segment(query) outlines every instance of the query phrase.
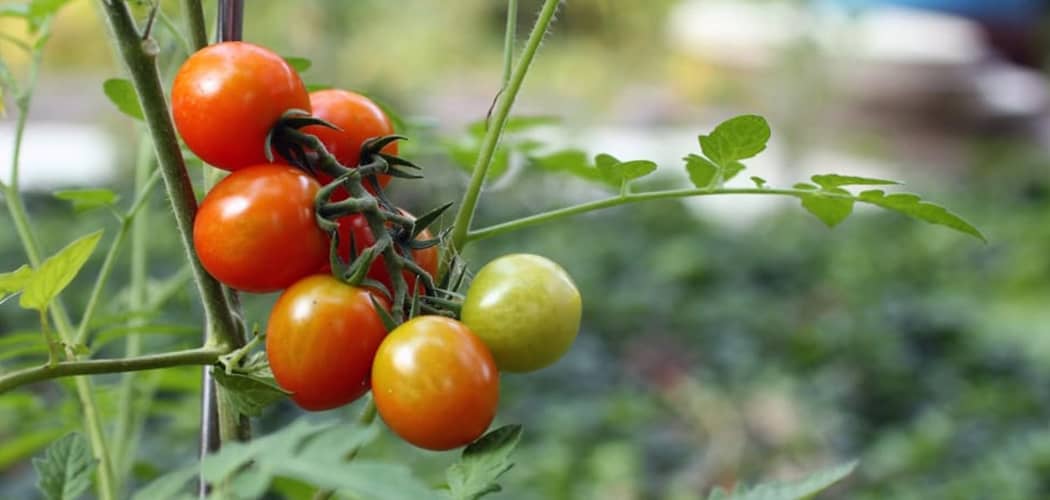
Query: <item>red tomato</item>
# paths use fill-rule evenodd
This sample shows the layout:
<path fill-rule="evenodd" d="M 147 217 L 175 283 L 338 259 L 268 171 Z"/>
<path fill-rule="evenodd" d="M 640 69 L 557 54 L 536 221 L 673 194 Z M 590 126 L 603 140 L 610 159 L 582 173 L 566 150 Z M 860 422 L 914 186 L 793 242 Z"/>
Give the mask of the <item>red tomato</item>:
<path fill-rule="evenodd" d="M 284 389 L 293 392 L 292 399 L 302 408 L 314 411 L 331 409 L 350 403 L 368 391 L 373 358 L 386 333 L 383 323 L 372 302 L 373 295 L 365 289 L 348 285 L 328 275 L 313 275 L 299 281 L 283 292 L 271 311 L 267 328 L 266 351 L 275 380 Z M 375 297 L 385 307 L 385 299 Z"/>
<path fill-rule="evenodd" d="M 372 369 L 372 391 L 378 413 L 394 432 L 413 445 L 432 450 L 447 450 L 468 444 L 482 435 L 493 420 L 498 405 L 499 391 L 498 372 L 489 350 L 466 326 L 455 320 L 439 316 L 419 316 L 399 326 L 386 337 L 377 351 Z"/>
<path fill-rule="evenodd" d="M 329 238 L 315 223 L 314 198 L 319 188 L 316 180 L 300 170 L 284 165 L 264 164 L 238 170 L 219 182 L 204 199 L 194 221 L 194 245 L 204 268 L 219 281 L 239 290 L 262 293 L 284 289 L 305 276 L 315 273 L 328 259 Z"/>
<path fill-rule="evenodd" d="M 339 250 L 341 257 L 345 260 L 349 259 L 350 253 L 350 237 L 353 235 L 355 254 L 376 243 L 375 238 L 367 223 L 367 219 L 362 214 L 353 214 L 339 219 Z M 432 276 L 436 278 L 439 261 L 439 254 L 438 245 L 426 248 L 412 251 L 413 260 L 423 269 Z M 382 283 L 392 292 L 393 288 L 391 277 L 385 266 L 385 260 L 382 256 L 375 260 L 367 273 L 367 277 Z M 417 279 L 415 274 L 405 269 L 402 273 L 407 285 L 411 286 Z M 417 241 L 421 240 L 425 241 L 434 238 L 428 230 L 424 230 L 417 237 Z M 417 289 L 423 291 L 421 283 Z M 406 212 L 401 211 L 407 215 L 412 216 Z"/>
<path fill-rule="evenodd" d="M 176 128 L 188 147 L 205 162 L 230 171 L 265 162 L 265 138 L 282 114 L 291 108 L 311 112 L 309 96 L 300 77 L 280 56 L 265 48 L 243 42 L 222 42 L 202 49 L 191 56 L 179 69 L 172 88 L 172 110 Z"/>
<path fill-rule="evenodd" d="M 314 115 L 343 129 L 337 130 L 322 126 L 314 126 L 304 127 L 303 131 L 315 135 L 325 144 L 325 148 L 344 166 L 355 167 L 359 163 L 361 146 L 367 139 L 394 134 L 394 129 L 390 120 L 378 105 L 368 98 L 351 91 L 336 89 L 327 89 L 310 93 L 309 96 Z M 394 142 L 383 148 L 382 152 L 393 155 L 398 154 L 398 144 Z M 332 199 L 337 201 L 349 197 L 345 190 L 339 189 L 333 195 Z M 377 177 L 381 186 L 385 187 L 390 180 L 390 176 L 382 175 Z M 327 184 L 332 178 L 322 173 L 317 176 L 321 184 Z M 371 189 L 369 185 L 365 183 L 366 188 Z"/>

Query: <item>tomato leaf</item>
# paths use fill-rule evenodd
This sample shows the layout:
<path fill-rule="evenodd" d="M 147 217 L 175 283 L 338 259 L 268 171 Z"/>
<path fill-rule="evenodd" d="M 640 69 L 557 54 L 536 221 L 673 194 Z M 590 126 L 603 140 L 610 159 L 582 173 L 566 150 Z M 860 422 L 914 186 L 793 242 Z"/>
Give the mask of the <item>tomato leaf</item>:
<path fill-rule="evenodd" d="M 85 439 L 79 433 L 70 433 L 50 445 L 42 458 L 34 458 L 33 464 L 38 476 L 38 488 L 48 500 L 71 500 L 77 498 L 91 486 L 91 475 L 96 466 L 96 461 L 92 455 Z"/>
<path fill-rule="evenodd" d="M 737 488 L 730 493 L 719 487 L 712 491 L 707 500 L 796 500 L 808 498 L 826 489 L 845 478 L 853 472 L 858 464 L 857 460 L 816 472 L 805 478 L 795 481 L 778 481 L 762 484 L 749 489 Z"/>
<path fill-rule="evenodd" d="M 763 178 L 755 176 L 751 176 L 750 178 L 757 188 L 762 189 L 767 188 L 767 181 Z"/>
<path fill-rule="evenodd" d="M 987 243 L 985 236 L 975 227 L 954 213 L 939 205 L 921 199 L 918 195 L 907 193 L 886 194 L 881 190 L 870 190 L 860 193 L 858 200 L 907 215 L 914 218 L 938 225 L 942 225 L 973 236 Z"/>
<path fill-rule="evenodd" d="M 102 235 L 101 230 L 82 237 L 71 243 L 54 255 L 46 260 L 33 272 L 25 283 L 24 289 L 20 299 L 20 306 L 27 309 L 43 310 L 74 279 L 95 249 Z"/>
<path fill-rule="evenodd" d="M 270 375 L 232 373 L 228 374 L 221 369 L 214 369 L 213 374 L 216 381 L 226 389 L 223 393 L 229 402 L 239 413 L 249 416 L 258 417 L 262 415 L 262 410 L 270 405 L 286 398 L 291 393 L 282 389 Z"/>
<path fill-rule="evenodd" d="M 510 116 L 506 121 L 503 133 L 507 134 L 520 132 L 545 126 L 550 126 L 559 124 L 562 120 L 558 116 L 539 115 L 537 116 Z M 485 135 L 487 127 L 487 120 L 479 120 L 468 125 L 468 130 L 469 134 L 479 139 Z"/>
<path fill-rule="evenodd" d="M 701 189 L 710 188 L 712 185 L 720 169 L 718 166 L 707 159 L 695 154 L 690 154 L 683 159 L 686 161 L 686 169 L 690 179 L 694 186 Z"/>
<path fill-rule="evenodd" d="M 124 114 L 138 120 L 144 120 L 144 115 L 133 85 L 129 80 L 116 78 L 112 78 L 106 80 L 103 84 L 103 92 L 112 103 Z"/>
<path fill-rule="evenodd" d="M 311 68 L 312 64 L 312 60 L 302 57 L 287 56 L 282 58 L 297 72 L 301 73 L 305 72 Z"/>
<path fill-rule="evenodd" d="M 768 123 L 763 117 L 756 115 L 742 115 L 730 119 L 720 124 L 708 135 L 702 135 L 698 137 L 702 152 L 706 157 L 715 163 L 725 167 L 730 163 L 754 157 L 765 149 L 771 133 Z"/>
<path fill-rule="evenodd" d="M 33 273 L 28 266 L 24 265 L 15 270 L 7 273 L 0 274 L 0 303 L 2 303 L 15 294 L 21 291 L 24 287 Z"/>
<path fill-rule="evenodd" d="M 440 498 L 437 492 L 430 489 L 411 473 L 410 468 L 399 464 L 370 462 L 356 460 L 349 463 L 315 462 L 307 459 L 299 458 L 295 460 L 275 461 L 272 465 L 275 474 L 308 482 L 318 487 L 343 492 L 354 498 L 363 498 L 379 500 L 428 499 Z"/>
<path fill-rule="evenodd" d="M 812 195 L 801 196 L 801 203 L 804 208 L 823 222 L 829 227 L 833 227 L 842 222 L 852 214 L 854 203 L 853 197 L 844 198 L 827 196 L 823 194 L 828 191 L 814 191 Z M 845 190 L 838 189 L 835 191 L 848 195 L 850 194 Z"/>
<path fill-rule="evenodd" d="M 495 480 L 514 466 L 509 457 L 521 438 L 522 430 L 521 425 L 508 425 L 492 431 L 466 447 L 459 462 L 450 466 L 446 473 L 446 477 L 451 497 L 456 500 L 476 500 L 488 494 L 500 491 L 501 487 Z"/>
<path fill-rule="evenodd" d="M 631 181 L 648 175 L 654 172 L 657 168 L 657 163 L 646 160 L 636 160 L 623 162 L 608 154 L 600 154 L 595 157 L 595 164 L 602 177 L 611 184 L 616 186 L 620 186 Z"/>
<path fill-rule="evenodd" d="M 71 202 L 75 213 L 80 213 L 98 208 L 112 206 L 119 200 L 119 196 L 111 190 L 107 189 L 81 189 L 79 190 L 63 190 L 52 193 L 55 198 Z"/>

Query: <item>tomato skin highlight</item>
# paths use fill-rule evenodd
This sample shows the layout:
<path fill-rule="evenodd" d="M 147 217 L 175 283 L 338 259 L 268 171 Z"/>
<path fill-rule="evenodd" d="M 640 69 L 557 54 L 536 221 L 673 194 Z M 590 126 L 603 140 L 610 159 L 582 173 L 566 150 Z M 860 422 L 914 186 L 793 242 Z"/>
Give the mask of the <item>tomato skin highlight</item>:
<path fill-rule="evenodd" d="M 266 48 L 244 42 L 221 42 L 204 48 L 190 56 L 180 68 L 175 78 L 171 92 L 173 120 L 179 133 L 189 148 L 206 163 L 230 171 L 265 162 L 265 138 L 282 114 L 292 108 L 311 112 L 309 96 L 299 75 L 280 56 Z"/>
<path fill-rule="evenodd" d="M 359 253 L 368 247 L 374 245 L 376 240 L 369 226 L 366 218 L 361 214 L 352 214 L 339 219 L 339 254 L 345 261 L 349 259 L 351 236 L 353 238 L 355 253 Z M 436 277 L 439 263 L 439 249 L 436 245 L 426 248 L 412 250 L 413 260 L 432 277 Z M 393 288 L 391 277 L 385 266 L 385 260 L 381 255 L 372 264 L 367 273 L 367 277 L 382 283 L 392 292 Z M 403 270 L 402 274 L 406 283 L 410 288 L 417 280 L 415 273 L 408 270 Z M 433 237 L 429 230 L 424 230 L 416 237 L 417 241 L 431 240 Z M 423 291 L 424 287 L 420 284 L 416 289 Z M 402 210 L 403 215 L 412 215 Z"/>
<path fill-rule="evenodd" d="M 292 398 L 303 409 L 317 411 L 335 408 L 352 402 L 369 390 L 373 358 L 387 332 L 371 300 L 387 307 L 386 300 L 362 288 L 350 286 L 328 275 L 313 275 L 298 281 L 280 296 L 272 309 L 267 326 L 266 351 L 275 379 L 281 387 L 293 393 Z"/>
<path fill-rule="evenodd" d="M 404 323 L 388 335 L 377 352 L 372 370 L 372 392 L 378 412 L 388 426 L 403 439 L 418 447 L 437 451 L 453 449 L 468 444 L 482 435 L 494 419 L 499 397 L 499 379 L 495 364 L 487 348 L 466 326 L 456 320 L 439 316 L 419 316 Z"/>
<path fill-rule="evenodd" d="M 310 93 L 309 97 L 314 116 L 322 119 L 340 128 L 339 130 L 317 125 L 304 127 L 302 131 L 315 135 L 325 144 L 325 148 L 345 167 L 355 167 L 359 164 L 361 146 L 368 139 L 395 134 L 393 124 L 380 107 L 367 97 L 349 90 L 335 89 L 326 89 Z M 384 154 L 398 155 L 398 143 L 394 142 L 381 149 Z M 339 188 L 333 195 L 332 200 L 338 201 L 349 197 L 344 188 Z M 390 176 L 380 174 L 377 178 L 381 187 L 385 187 L 390 181 Z M 318 173 L 318 180 L 322 185 L 332 181 L 331 177 L 323 173 Z M 365 187 L 372 192 L 371 185 L 364 183 Z"/>
<path fill-rule="evenodd" d="M 266 293 L 286 288 L 305 276 L 315 273 L 328 259 L 329 238 L 316 224 L 313 200 L 320 186 L 311 176 L 290 166 L 265 164 L 245 168 L 231 174 L 217 184 L 202 202 L 194 222 L 194 245 L 203 266 L 213 277 L 233 288 L 249 292 Z"/>
<path fill-rule="evenodd" d="M 483 266 L 474 277 L 462 304 L 461 318 L 491 350 L 500 370 L 510 372 L 531 372 L 553 364 L 569 350 L 579 330 L 582 311 L 581 296 L 570 276 L 559 265 L 542 256 L 525 254 L 511 254 L 497 258 Z"/>

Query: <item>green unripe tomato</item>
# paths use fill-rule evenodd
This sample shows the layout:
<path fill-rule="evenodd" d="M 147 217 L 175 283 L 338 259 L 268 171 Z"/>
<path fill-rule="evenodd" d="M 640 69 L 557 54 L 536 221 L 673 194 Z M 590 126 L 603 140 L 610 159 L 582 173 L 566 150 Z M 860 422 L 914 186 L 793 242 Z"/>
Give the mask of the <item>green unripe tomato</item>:
<path fill-rule="evenodd" d="M 545 257 L 527 254 L 510 254 L 498 258 L 485 265 L 475 276 L 462 305 L 461 319 L 489 348 L 500 371 L 529 372 L 551 365 L 568 351 L 579 330 L 582 305 L 580 293 L 570 277 L 563 268 Z"/>

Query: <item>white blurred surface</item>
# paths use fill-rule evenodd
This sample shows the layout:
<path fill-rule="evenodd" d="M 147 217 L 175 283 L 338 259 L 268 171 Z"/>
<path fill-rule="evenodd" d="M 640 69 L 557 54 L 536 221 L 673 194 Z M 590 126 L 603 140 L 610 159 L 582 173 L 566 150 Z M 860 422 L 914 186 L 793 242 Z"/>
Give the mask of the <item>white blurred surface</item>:
<path fill-rule="evenodd" d="M 117 176 L 117 153 L 116 146 L 104 130 L 90 125 L 31 120 L 27 125 L 22 145 L 20 168 L 20 188 L 25 191 L 46 191 L 58 188 L 107 186 Z M 0 124 L 0 177 L 5 183 L 10 181 L 15 130 L 14 125 L 11 121 Z"/>

